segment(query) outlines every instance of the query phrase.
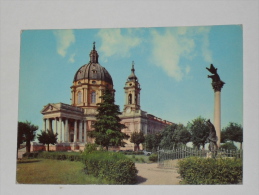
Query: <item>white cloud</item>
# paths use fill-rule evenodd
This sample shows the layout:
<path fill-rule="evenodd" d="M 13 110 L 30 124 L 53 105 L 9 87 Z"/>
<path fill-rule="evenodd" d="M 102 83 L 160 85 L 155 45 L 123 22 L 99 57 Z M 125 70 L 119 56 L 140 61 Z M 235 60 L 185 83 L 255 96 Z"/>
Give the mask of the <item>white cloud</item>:
<path fill-rule="evenodd" d="M 59 54 L 63 57 L 65 57 L 67 52 L 67 50 L 71 44 L 75 42 L 75 36 L 73 30 L 56 30 L 53 32 L 56 38 L 57 42 L 57 50 L 58 54 Z"/>
<path fill-rule="evenodd" d="M 102 52 L 104 57 L 109 57 L 114 55 L 118 55 L 122 57 L 129 57 L 130 55 L 130 50 L 140 44 L 141 40 L 138 36 L 134 36 L 134 30 L 132 29 L 125 29 L 125 33 L 122 34 L 121 29 L 101 29 L 98 34 L 102 41 L 102 45 L 100 47 L 99 51 Z"/>
<path fill-rule="evenodd" d="M 189 73 L 191 69 L 191 67 L 189 65 L 185 67 L 185 73 L 188 74 L 189 74 Z"/>
<path fill-rule="evenodd" d="M 192 60 L 200 51 L 203 58 L 206 62 L 212 62 L 212 54 L 209 48 L 209 43 L 208 34 L 211 28 L 207 27 L 198 28 L 196 27 L 180 27 L 176 29 L 168 29 L 163 33 L 161 33 L 156 30 L 152 30 L 151 35 L 152 39 L 151 44 L 152 42 L 152 63 L 160 67 L 170 76 L 179 81 L 186 75 L 190 73 L 191 67 L 179 62 L 183 59 Z"/>
<path fill-rule="evenodd" d="M 76 54 L 74 53 L 70 55 L 69 62 L 74 63 L 75 61 L 74 57 L 75 57 Z"/>
<path fill-rule="evenodd" d="M 153 63 L 154 63 L 158 66 L 164 69 L 165 72 L 170 76 L 174 78 L 178 81 L 180 81 L 184 75 L 184 71 L 183 73 L 181 66 L 179 64 L 180 58 L 183 56 L 188 56 L 188 54 L 192 51 L 195 46 L 194 40 L 185 38 L 180 39 L 177 35 L 177 33 L 172 32 L 168 30 L 163 34 L 159 34 L 156 30 L 152 31 L 152 40 L 153 48 L 152 57 Z"/>

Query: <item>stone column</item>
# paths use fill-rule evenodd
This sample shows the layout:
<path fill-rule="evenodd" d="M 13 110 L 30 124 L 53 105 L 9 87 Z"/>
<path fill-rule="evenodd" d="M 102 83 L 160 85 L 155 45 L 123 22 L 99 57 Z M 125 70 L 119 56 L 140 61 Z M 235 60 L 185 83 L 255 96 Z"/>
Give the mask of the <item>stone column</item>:
<path fill-rule="evenodd" d="M 128 96 L 127 98 L 128 95 L 125 91 L 125 105 L 129 104 L 128 103 Z"/>
<path fill-rule="evenodd" d="M 69 134 L 68 129 L 68 118 L 66 118 L 65 123 L 65 140 L 64 138 L 65 142 L 68 142 L 69 140 L 68 141 L 69 137 L 69 136 L 68 132 Z"/>
<path fill-rule="evenodd" d="M 46 131 L 51 129 L 49 129 L 50 123 L 49 118 L 47 118 L 46 121 L 46 128 L 47 126 Z"/>
<path fill-rule="evenodd" d="M 59 121 L 59 133 L 58 138 L 60 144 L 63 140 L 63 136 L 62 127 L 62 119 L 60 116 Z"/>
<path fill-rule="evenodd" d="M 57 118 L 55 118 L 55 125 L 54 134 L 58 133 L 57 132 Z"/>
<path fill-rule="evenodd" d="M 46 119 L 43 118 L 43 131 L 46 131 Z"/>
<path fill-rule="evenodd" d="M 220 147 L 221 137 L 221 90 L 223 86 L 225 83 L 221 81 L 217 81 L 219 82 L 214 82 L 213 81 L 212 86 L 214 90 L 214 125 L 218 139 L 217 143 L 218 147 Z"/>
<path fill-rule="evenodd" d="M 85 119 L 84 124 L 84 143 L 87 143 L 87 121 Z"/>
<path fill-rule="evenodd" d="M 74 123 L 74 143 L 76 143 L 77 139 L 77 120 L 75 120 Z"/>
<path fill-rule="evenodd" d="M 79 126 L 79 141 L 81 144 L 82 140 L 82 121 L 80 119 Z"/>
<path fill-rule="evenodd" d="M 132 94 L 132 104 L 135 104 L 135 89 Z"/>
<path fill-rule="evenodd" d="M 49 121 L 49 130 L 53 132 L 52 121 L 53 119 L 50 118 Z"/>

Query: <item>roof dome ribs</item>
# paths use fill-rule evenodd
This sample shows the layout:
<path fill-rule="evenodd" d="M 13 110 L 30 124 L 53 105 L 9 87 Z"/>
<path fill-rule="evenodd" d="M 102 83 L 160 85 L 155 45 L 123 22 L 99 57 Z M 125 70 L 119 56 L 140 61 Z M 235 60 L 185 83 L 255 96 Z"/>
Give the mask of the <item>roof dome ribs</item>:
<path fill-rule="evenodd" d="M 93 49 L 90 53 L 90 62 L 87 64 L 86 64 L 79 68 L 74 77 L 74 82 L 82 79 L 99 80 L 105 81 L 112 85 L 113 85 L 112 77 L 110 75 L 108 71 L 98 63 L 98 57 L 99 57 L 98 53 L 95 49 L 95 41 L 93 44 Z"/>

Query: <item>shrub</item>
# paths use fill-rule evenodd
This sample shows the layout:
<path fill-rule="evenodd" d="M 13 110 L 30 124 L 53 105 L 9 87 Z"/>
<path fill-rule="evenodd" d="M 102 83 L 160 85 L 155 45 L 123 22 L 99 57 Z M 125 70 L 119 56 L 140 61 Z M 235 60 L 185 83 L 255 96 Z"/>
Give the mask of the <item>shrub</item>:
<path fill-rule="evenodd" d="M 152 153 L 149 157 L 149 161 L 153 162 L 157 162 L 158 160 L 158 154 L 156 153 Z"/>
<path fill-rule="evenodd" d="M 80 153 L 72 152 L 42 152 L 38 154 L 38 158 L 49 159 L 57 160 L 61 160 L 78 161 L 82 161 L 82 155 Z"/>
<path fill-rule="evenodd" d="M 182 184 L 235 184 L 239 183 L 242 178 L 242 159 L 219 158 L 217 159 L 209 158 L 189 157 L 191 158 L 186 158 L 179 161 L 178 164 L 179 168 L 178 172 L 182 178 Z"/>
<path fill-rule="evenodd" d="M 84 156 L 85 168 L 85 172 L 92 175 L 96 177 L 101 177 L 99 178 L 105 179 L 109 181 L 114 181 L 114 183 L 119 184 L 132 184 L 136 183 L 137 170 L 133 161 L 129 159 L 122 154 L 118 153 L 114 153 L 103 151 L 95 151 L 93 152 L 88 154 L 82 155 Z"/>
<path fill-rule="evenodd" d="M 82 152 L 83 155 L 96 151 L 98 146 L 97 144 L 93 144 L 89 143 L 90 144 L 86 144 L 85 147 L 83 154 Z"/>

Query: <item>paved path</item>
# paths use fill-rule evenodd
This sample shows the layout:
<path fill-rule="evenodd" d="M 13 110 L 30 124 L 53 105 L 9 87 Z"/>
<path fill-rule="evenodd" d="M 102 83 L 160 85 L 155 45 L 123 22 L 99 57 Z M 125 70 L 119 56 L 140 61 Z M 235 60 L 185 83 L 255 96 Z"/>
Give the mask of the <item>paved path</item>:
<path fill-rule="evenodd" d="M 180 178 L 176 168 L 168 169 L 164 169 L 158 168 L 158 164 L 156 163 L 149 164 L 143 163 L 144 164 L 139 163 L 135 163 L 136 167 L 138 171 L 138 179 L 137 177 L 138 183 L 136 184 L 141 185 L 179 185 Z"/>

